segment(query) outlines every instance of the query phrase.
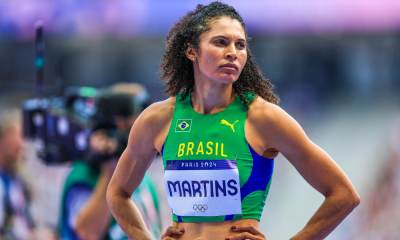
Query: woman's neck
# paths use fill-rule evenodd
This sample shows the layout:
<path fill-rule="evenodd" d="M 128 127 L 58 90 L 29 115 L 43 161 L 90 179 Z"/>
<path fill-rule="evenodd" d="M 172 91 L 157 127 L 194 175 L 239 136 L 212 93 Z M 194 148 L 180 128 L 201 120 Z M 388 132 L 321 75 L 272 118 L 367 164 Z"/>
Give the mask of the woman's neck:
<path fill-rule="evenodd" d="M 232 84 L 228 84 L 211 81 L 200 82 L 202 83 L 196 82 L 195 87 L 191 95 L 191 100 L 193 108 L 195 111 L 201 114 L 212 114 L 217 113 L 223 110 L 229 106 L 237 95 L 233 92 Z"/>

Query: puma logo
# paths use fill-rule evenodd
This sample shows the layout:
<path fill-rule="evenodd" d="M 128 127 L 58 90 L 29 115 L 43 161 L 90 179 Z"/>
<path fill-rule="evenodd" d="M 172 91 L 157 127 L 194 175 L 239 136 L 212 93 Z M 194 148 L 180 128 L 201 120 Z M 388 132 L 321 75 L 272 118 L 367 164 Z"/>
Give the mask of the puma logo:
<path fill-rule="evenodd" d="M 231 124 L 225 120 L 223 118 L 220 123 L 220 124 L 224 124 L 230 126 L 232 128 L 233 132 L 235 132 L 234 127 L 234 125 L 240 120 L 236 120 L 235 123 Z"/>

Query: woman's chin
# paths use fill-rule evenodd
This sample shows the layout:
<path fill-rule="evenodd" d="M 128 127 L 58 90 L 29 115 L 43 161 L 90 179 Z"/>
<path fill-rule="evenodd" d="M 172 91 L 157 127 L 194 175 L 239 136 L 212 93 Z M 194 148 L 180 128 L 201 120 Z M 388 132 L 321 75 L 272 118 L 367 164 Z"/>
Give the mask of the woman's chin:
<path fill-rule="evenodd" d="M 227 76 L 225 76 L 215 79 L 214 81 L 226 84 L 232 84 L 237 81 L 237 78 L 235 76 L 231 75 Z"/>

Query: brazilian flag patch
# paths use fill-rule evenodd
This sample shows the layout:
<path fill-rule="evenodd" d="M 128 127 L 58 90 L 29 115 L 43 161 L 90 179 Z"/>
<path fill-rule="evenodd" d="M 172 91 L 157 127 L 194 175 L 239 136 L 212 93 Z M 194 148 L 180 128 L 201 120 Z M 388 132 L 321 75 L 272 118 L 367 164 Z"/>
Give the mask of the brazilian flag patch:
<path fill-rule="evenodd" d="M 177 122 L 175 130 L 175 132 L 190 132 L 192 124 L 192 119 L 178 119 Z"/>

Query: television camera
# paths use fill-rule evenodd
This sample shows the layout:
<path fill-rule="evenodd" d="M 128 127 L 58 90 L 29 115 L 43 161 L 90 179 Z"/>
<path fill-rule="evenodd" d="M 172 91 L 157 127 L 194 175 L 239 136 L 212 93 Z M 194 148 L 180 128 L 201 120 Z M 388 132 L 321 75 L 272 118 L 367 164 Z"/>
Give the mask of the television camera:
<path fill-rule="evenodd" d="M 39 156 L 47 163 L 61 163 L 71 161 L 77 159 L 82 159 L 94 163 L 99 163 L 112 156 L 102 156 L 89 152 L 89 137 L 92 132 L 101 129 L 106 130 L 108 136 L 115 138 L 117 141 L 117 152 L 113 155 L 120 155 L 127 144 L 128 135 L 119 133 L 116 129 L 115 119 L 117 116 L 124 117 L 128 117 L 140 113 L 143 109 L 149 105 L 149 93 L 143 88 L 135 95 L 116 91 L 112 88 L 100 90 L 89 87 L 71 87 L 66 89 L 65 97 L 41 98 L 29 99 L 23 103 L 24 136 L 33 140 L 39 151 Z"/>
<path fill-rule="evenodd" d="M 42 98 L 43 69 L 44 61 L 43 55 L 44 45 L 42 28 L 43 23 L 39 20 L 36 24 L 36 56 L 35 63 L 37 83 L 36 91 L 38 96 L 33 99 L 26 100 L 23 104 L 23 118 L 24 136 L 33 141 L 38 151 L 40 158 L 47 163 L 62 163 L 79 159 L 85 160 L 95 164 L 100 163 L 112 156 L 102 156 L 91 152 L 89 148 L 89 137 L 92 132 L 101 129 L 106 130 L 107 135 L 117 140 L 117 151 L 115 155 L 121 154 L 127 144 L 127 134 L 122 134 L 117 131 L 116 126 L 116 117 L 126 117 L 140 113 L 143 109 L 149 105 L 149 94 L 145 88 L 139 84 L 120 83 L 106 89 L 98 89 L 91 87 L 70 87 L 65 89 L 63 97 L 58 97 Z"/>

